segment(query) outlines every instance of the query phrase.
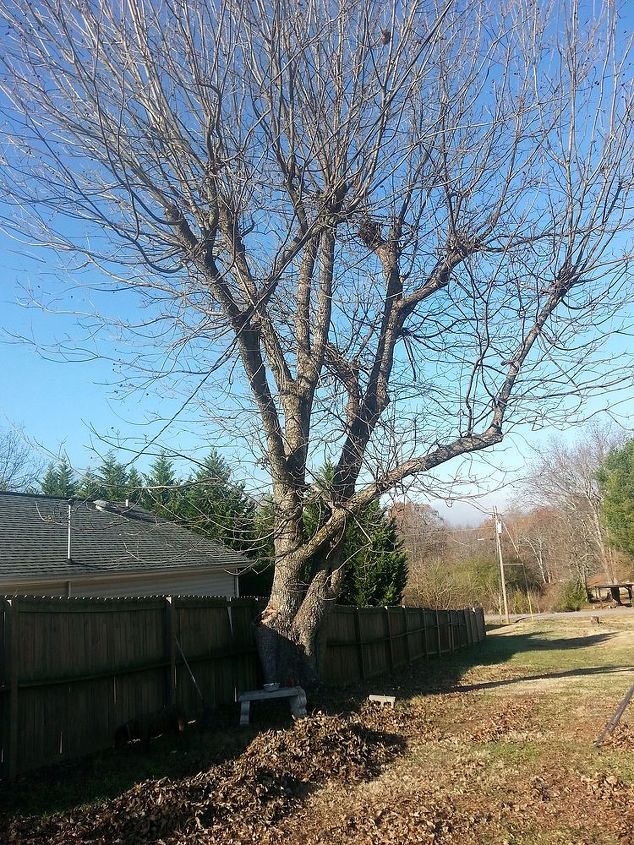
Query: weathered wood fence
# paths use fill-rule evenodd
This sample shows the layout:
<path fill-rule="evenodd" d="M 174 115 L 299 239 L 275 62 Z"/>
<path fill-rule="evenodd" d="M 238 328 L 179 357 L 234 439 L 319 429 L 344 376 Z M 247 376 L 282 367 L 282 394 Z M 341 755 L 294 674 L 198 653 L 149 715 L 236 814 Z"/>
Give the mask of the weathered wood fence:
<path fill-rule="evenodd" d="M 338 605 L 328 619 L 327 636 L 327 650 L 324 667 L 324 680 L 329 683 L 342 683 L 367 679 L 400 669 L 415 661 L 449 654 L 461 648 L 481 641 L 485 636 L 484 616 L 482 608 L 440 611 L 410 607 L 357 608 Z"/>
<path fill-rule="evenodd" d="M 184 654 L 210 707 L 234 702 L 239 691 L 259 686 L 260 677 L 251 623 L 263 605 L 259 599 L 192 598 L 90 599 L 23 597 L 0 598 L 0 779 L 9 779 L 35 768 L 112 746 L 115 729 L 137 714 L 156 712 L 167 703 L 176 702 L 189 716 L 199 713 L 202 705 L 180 652 Z M 433 611 L 414 608 L 362 608 L 336 607 L 329 618 L 324 666 L 326 682 L 343 683 L 370 678 L 403 667 L 413 661 L 449 653 L 484 638 L 484 618 L 481 610 Z"/>

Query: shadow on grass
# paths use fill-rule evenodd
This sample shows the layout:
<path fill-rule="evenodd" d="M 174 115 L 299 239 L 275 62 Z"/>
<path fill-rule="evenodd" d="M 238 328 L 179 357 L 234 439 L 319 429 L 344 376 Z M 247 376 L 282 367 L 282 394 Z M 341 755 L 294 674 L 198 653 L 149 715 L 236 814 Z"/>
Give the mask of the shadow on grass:
<path fill-rule="evenodd" d="M 616 637 L 618 633 L 612 632 L 599 633 L 587 636 L 571 637 L 544 637 L 550 630 L 542 630 L 538 632 L 529 632 L 514 634 L 510 634 L 485 640 L 478 655 L 477 663 L 485 665 L 504 661 L 519 653 L 530 651 L 565 651 L 591 647 L 608 642 Z"/>
<path fill-rule="evenodd" d="M 609 674 L 628 673 L 632 671 L 629 667 L 609 665 L 604 666 L 580 668 L 570 670 L 545 672 L 538 674 L 530 674 L 493 681 L 469 684 L 458 684 L 451 688 L 455 692 L 466 692 L 490 689 L 507 686 L 527 681 L 538 680 L 555 680 L 575 677 L 592 676 L 599 676 Z"/>
<path fill-rule="evenodd" d="M 631 670 L 630 664 L 585 667 L 581 666 L 567 670 L 555 667 L 550 671 L 539 666 L 533 674 L 528 669 L 520 675 L 488 682 L 461 685 L 460 680 L 471 668 L 502 665 L 518 654 L 560 651 L 564 652 L 600 646 L 612 640 L 618 634 L 611 632 L 599 633 L 583 637 L 549 637 L 544 635 L 556 631 L 543 630 L 539 632 L 512 633 L 488 638 L 481 643 L 442 659 L 433 658 L 416 664 L 390 676 L 381 676 L 340 689 L 326 688 L 321 689 L 318 696 L 319 706 L 327 711 L 338 712 L 357 709 L 366 700 L 369 692 L 396 696 L 401 701 L 425 694 L 474 691 L 510 685 L 528 680 L 538 680 L 597 675 Z"/>

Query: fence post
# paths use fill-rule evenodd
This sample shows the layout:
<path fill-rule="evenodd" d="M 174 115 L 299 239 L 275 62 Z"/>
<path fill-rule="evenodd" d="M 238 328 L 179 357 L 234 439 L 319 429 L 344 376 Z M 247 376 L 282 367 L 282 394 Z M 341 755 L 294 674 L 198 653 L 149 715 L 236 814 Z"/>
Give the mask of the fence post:
<path fill-rule="evenodd" d="M 427 638 L 426 609 L 423 608 L 421 612 L 422 612 L 422 619 L 423 625 L 422 623 L 424 641 L 425 657 L 427 661 L 429 657 L 428 641 Z"/>
<path fill-rule="evenodd" d="M 403 605 L 402 607 L 404 618 L 404 635 L 405 649 L 407 665 L 409 666 L 411 662 L 411 658 L 409 638 L 409 616 L 407 612 L 407 608 Z"/>
<path fill-rule="evenodd" d="M 357 642 L 357 647 L 361 680 L 365 680 L 366 676 L 364 646 L 361 634 L 361 628 L 360 611 L 358 607 L 357 607 L 354 614 L 355 628 L 355 635 Z"/>
<path fill-rule="evenodd" d="M 437 649 L 438 657 L 440 658 L 442 654 L 441 638 L 440 627 L 440 616 L 437 608 L 435 612 L 436 618 L 436 622 L 437 644 Z"/>
<path fill-rule="evenodd" d="M 176 619 L 174 600 L 172 596 L 165 596 L 165 622 L 164 626 L 165 634 L 165 643 L 166 659 L 168 663 L 166 681 L 166 699 L 168 706 L 173 706 L 176 702 L 176 645 L 175 641 L 176 633 L 175 627 Z"/>
<path fill-rule="evenodd" d="M 394 669 L 394 664 L 393 641 L 389 608 L 386 606 L 384 609 L 384 625 L 388 648 L 388 665 L 390 673 L 393 673 Z"/>
<path fill-rule="evenodd" d="M 7 674 L 9 688 L 8 751 L 7 771 L 9 782 L 16 780 L 18 770 L 18 730 L 19 710 L 18 691 L 19 641 L 18 627 L 19 623 L 19 611 L 18 598 L 14 597 L 8 601 L 7 616 L 8 647 L 6 648 Z"/>

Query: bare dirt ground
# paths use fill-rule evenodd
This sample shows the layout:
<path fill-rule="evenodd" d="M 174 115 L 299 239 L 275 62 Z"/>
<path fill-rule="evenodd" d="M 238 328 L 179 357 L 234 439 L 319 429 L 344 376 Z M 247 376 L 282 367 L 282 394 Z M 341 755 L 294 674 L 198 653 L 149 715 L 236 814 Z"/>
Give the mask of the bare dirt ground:
<path fill-rule="evenodd" d="M 323 696 L 310 718 L 277 730 L 263 730 L 230 757 L 183 776 L 146 780 L 106 800 L 33 817 L 7 812 L 3 837 L 10 843 L 236 843 L 262 843 L 266 845 L 372 845 L 382 843 L 433 843 L 437 845 L 630 845 L 634 842 L 634 702 L 614 735 L 600 750 L 592 744 L 634 680 L 634 621 L 615 618 L 598 626 L 572 619 L 520 623 L 491 631 L 483 648 L 470 650 L 444 666 L 431 662 L 400 678 Z M 396 694 L 398 701 L 394 711 L 367 703 L 367 692 Z"/>

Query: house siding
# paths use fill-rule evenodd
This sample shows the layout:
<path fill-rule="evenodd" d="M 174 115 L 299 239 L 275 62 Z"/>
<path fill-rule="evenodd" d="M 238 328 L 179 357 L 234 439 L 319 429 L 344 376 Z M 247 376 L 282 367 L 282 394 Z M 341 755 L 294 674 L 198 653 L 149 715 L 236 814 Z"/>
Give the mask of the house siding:
<path fill-rule="evenodd" d="M 98 597 L 139 597 L 155 595 L 198 595 L 231 597 L 236 594 L 235 577 L 230 573 L 221 570 L 212 572 L 206 571 L 151 574 L 130 578 L 78 580 L 67 579 L 53 582 L 42 582 L 22 583 L 0 582 L 0 592 L 6 594 L 14 593 L 47 596 Z"/>

